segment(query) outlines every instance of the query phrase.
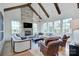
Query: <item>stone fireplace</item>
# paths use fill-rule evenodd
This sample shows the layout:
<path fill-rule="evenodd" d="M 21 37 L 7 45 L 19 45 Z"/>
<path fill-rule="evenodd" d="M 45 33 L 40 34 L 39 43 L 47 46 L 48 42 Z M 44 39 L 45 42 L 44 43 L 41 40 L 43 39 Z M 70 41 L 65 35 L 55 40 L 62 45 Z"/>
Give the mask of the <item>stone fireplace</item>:
<path fill-rule="evenodd" d="M 32 35 L 32 32 L 30 31 L 25 31 L 25 36 L 30 35 Z"/>

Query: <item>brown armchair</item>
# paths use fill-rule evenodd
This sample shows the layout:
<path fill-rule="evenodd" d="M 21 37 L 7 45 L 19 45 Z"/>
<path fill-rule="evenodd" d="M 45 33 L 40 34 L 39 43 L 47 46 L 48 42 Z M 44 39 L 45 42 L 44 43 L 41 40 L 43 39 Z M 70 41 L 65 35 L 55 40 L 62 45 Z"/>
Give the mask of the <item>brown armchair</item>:
<path fill-rule="evenodd" d="M 41 52 L 46 56 L 57 56 L 58 54 L 59 49 L 59 45 L 61 41 L 57 40 L 55 41 L 53 41 L 49 42 L 46 46 L 45 44 L 41 42 L 39 43 L 40 49 Z"/>
<path fill-rule="evenodd" d="M 58 40 L 62 37 L 50 37 L 49 39 L 48 37 L 45 41 L 45 45 L 47 45 L 49 42 Z"/>

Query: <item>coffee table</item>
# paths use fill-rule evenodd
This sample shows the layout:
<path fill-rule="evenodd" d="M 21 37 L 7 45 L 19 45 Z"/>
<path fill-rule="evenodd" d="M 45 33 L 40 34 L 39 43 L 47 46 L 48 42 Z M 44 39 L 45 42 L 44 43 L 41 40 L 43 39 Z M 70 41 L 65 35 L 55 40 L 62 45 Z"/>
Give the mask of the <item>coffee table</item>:
<path fill-rule="evenodd" d="M 32 38 L 32 39 L 35 43 L 41 40 L 44 40 L 44 38 Z"/>

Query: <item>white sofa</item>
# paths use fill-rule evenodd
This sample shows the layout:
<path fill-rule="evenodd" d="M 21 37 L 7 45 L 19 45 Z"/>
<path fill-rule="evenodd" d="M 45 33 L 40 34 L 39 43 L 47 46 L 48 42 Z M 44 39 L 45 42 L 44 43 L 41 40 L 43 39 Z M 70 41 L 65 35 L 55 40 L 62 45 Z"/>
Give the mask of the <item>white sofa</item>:
<path fill-rule="evenodd" d="M 12 42 L 11 40 L 12 44 L 13 52 L 18 53 L 16 52 L 21 52 L 25 51 L 29 49 L 31 49 L 31 39 L 23 39 L 22 41 L 21 37 L 15 36 L 17 35 L 12 35 Z"/>

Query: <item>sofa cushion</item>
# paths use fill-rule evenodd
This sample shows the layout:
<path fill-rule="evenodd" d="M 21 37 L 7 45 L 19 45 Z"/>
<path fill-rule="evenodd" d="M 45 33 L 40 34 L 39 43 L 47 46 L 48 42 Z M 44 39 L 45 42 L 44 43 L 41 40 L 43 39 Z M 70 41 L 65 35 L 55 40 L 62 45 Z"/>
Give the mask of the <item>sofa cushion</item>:
<path fill-rule="evenodd" d="M 23 40 L 21 38 L 15 35 L 13 37 L 15 38 L 12 40 Z"/>
<path fill-rule="evenodd" d="M 19 34 L 16 34 L 16 36 L 21 37 Z"/>
<path fill-rule="evenodd" d="M 23 40 L 19 37 L 16 37 L 17 40 Z"/>
<path fill-rule="evenodd" d="M 21 37 L 22 40 L 27 39 L 27 37 Z"/>

